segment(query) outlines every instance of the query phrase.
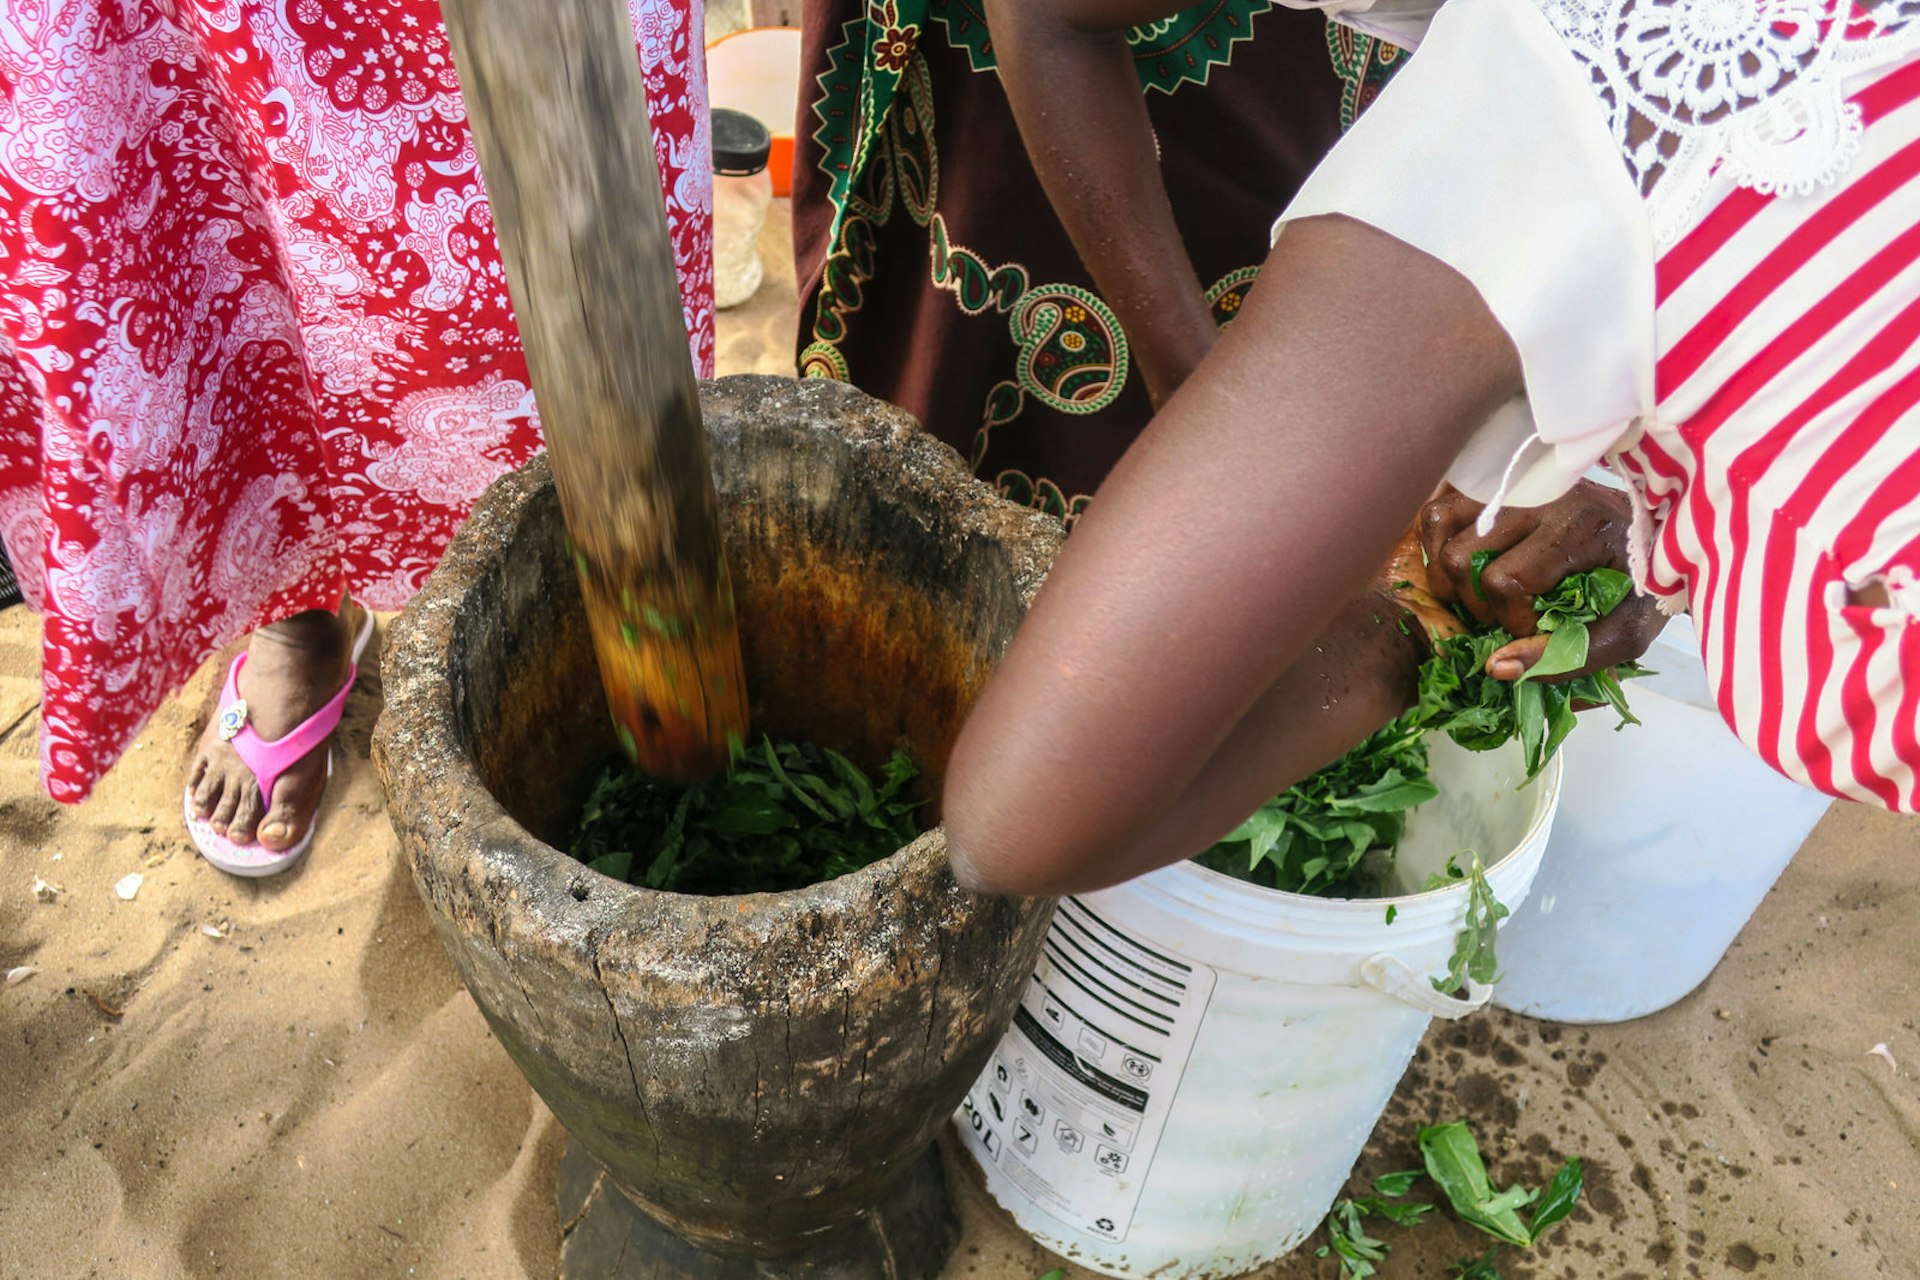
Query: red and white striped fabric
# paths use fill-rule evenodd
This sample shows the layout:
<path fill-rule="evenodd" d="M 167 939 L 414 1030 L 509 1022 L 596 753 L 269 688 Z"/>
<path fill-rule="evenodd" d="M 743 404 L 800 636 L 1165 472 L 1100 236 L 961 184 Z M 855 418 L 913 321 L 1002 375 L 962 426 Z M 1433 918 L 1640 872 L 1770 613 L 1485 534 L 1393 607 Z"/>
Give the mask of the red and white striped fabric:
<path fill-rule="evenodd" d="M 1336 212 L 1366 221 L 1451 264 L 1476 284 L 1520 351 L 1528 395 L 1489 422 L 1455 465 L 1453 483 L 1492 504 L 1538 504 L 1558 495 L 1594 463 L 1608 458 L 1636 494 L 1635 578 L 1673 611 L 1691 609 L 1722 715 L 1746 743 L 1782 773 L 1822 791 L 1899 810 L 1920 810 L 1920 30 L 1911 0 L 1756 0 L 1691 23 L 1697 0 L 1446 0 L 1409 65 L 1312 179 L 1282 220 Z M 1884 608 L 1853 603 L 1871 587 L 1885 589 Z"/>
<path fill-rule="evenodd" d="M 1806 196 L 1780 196 L 1737 187 L 1713 202 L 1656 264 L 1656 409 L 1639 440 L 1619 453 L 1617 463 L 1647 500 L 1650 525 L 1636 568 L 1644 588 L 1690 606 L 1723 716 L 1776 769 L 1820 790 L 1907 811 L 1920 808 L 1920 632 L 1914 575 L 1920 568 L 1920 61 L 1909 60 L 1877 75 L 1848 96 L 1863 114 L 1863 144 L 1844 175 Z M 1877 583 L 1888 588 L 1892 607 L 1872 609 L 1850 603 L 1853 590 Z"/>

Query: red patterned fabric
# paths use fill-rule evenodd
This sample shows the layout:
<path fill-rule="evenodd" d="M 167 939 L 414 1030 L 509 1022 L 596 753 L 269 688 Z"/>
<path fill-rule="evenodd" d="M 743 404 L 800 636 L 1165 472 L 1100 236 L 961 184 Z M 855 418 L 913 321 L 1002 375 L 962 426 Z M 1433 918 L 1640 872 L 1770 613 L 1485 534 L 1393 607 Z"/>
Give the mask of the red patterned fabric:
<path fill-rule="evenodd" d="M 45 614 L 42 776 L 56 800 L 81 800 L 154 709 L 221 645 L 267 621 L 334 602 L 342 588 L 381 611 L 405 605 L 484 486 L 540 447 L 538 422 L 444 29 L 433 0 L 8 0 L 0 24 L 0 530 L 28 600 Z M 643 64 L 696 367 L 712 373 L 711 188 L 700 0 L 629 0 Z"/>

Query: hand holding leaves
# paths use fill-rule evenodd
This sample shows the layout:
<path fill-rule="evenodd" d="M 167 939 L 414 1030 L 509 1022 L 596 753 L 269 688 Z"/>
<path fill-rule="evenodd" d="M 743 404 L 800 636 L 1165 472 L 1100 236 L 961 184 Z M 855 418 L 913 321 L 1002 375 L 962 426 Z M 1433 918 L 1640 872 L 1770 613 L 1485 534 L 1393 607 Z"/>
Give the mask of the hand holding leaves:
<path fill-rule="evenodd" d="M 1334 897 L 1363 895 L 1369 890 L 1362 860 L 1371 849 L 1393 847 L 1405 829 L 1405 811 L 1438 794 L 1427 774 L 1426 733 L 1444 731 L 1469 750 L 1491 751 L 1518 737 L 1530 779 L 1544 768 L 1574 727 L 1577 703 L 1612 704 L 1623 723 L 1635 723 L 1620 680 L 1641 673 L 1633 664 L 1576 675 L 1592 654 L 1591 628 L 1617 611 L 1632 594 L 1630 579 L 1618 570 L 1602 567 L 1569 575 L 1526 603 L 1530 627 L 1543 637 L 1544 658 L 1515 682 L 1490 673 L 1513 636 L 1503 629 L 1447 634 L 1430 627 L 1431 654 L 1419 669 L 1417 704 L 1343 757 L 1274 797 L 1197 860 L 1203 866 L 1276 890 Z M 1464 940 L 1475 936 L 1475 980 L 1490 980 L 1492 924 L 1505 912 L 1488 891 L 1479 921 L 1471 914 Z M 1479 591 L 1492 551 L 1481 550 L 1467 557 L 1470 594 Z M 1446 990 L 1456 990 L 1469 971 L 1463 953 L 1456 951 Z M 1413 583 L 1397 582 L 1403 599 Z"/>
<path fill-rule="evenodd" d="M 1631 581 L 1619 571 L 1602 568 L 1572 575 L 1532 601 L 1545 647 L 1542 659 L 1513 682 L 1491 675 L 1513 638 L 1506 630 L 1496 630 L 1435 641 L 1433 656 L 1422 667 L 1419 679 L 1420 701 L 1414 712 L 1428 729 L 1443 729 L 1462 745 L 1474 750 L 1491 750 L 1517 735 L 1523 746 L 1529 778 L 1543 769 L 1575 726 L 1575 704 L 1611 704 L 1623 723 L 1639 723 L 1629 709 L 1621 680 L 1642 673 L 1632 662 L 1588 674 L 1574 674 L 1589 664 L 1592 626 L 1616 610 L 1631 593 Z"/>
<path fill-rule="evenodd" d="M 1607 620 L 1583 633 L 1586 649 L 1579 664 L 1557 668 L 1560 673 L 1583 676 L 1639 658 L 1665 623 L 1651 598 L 1634 595 L 1625 574 L 1631 506 L 1625 493 L 1584 480 L 1566 495 L 1541 507 L 1504 509 L 1484 536 L 1475 528 L 1483 506 L 1452 490 L 1425 507 L 1421 519 L 1422 546 L 1430 563 L 1428 578 L 1434 596 L 1457 606 L 1486 627 L 1498 626 L 1508 637 L 1492 656 L 1492 675 L 1514 680 L 1541 662 L 1554 629 L 1536 607 L 1536 597 L 1551 596 L 1569 578 L 1605 569 L 1625 590 L 1586 621 Z M 1575 642 L 1571 636 L 1559 642 L 1559 659 L 1563 661 Z"/>

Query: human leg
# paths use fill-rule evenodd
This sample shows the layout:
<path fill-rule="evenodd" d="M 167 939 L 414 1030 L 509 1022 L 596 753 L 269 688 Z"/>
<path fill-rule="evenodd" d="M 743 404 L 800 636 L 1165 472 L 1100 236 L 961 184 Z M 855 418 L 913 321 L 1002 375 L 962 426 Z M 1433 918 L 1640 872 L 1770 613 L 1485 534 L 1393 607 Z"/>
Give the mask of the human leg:
<path fill-rule="evenodd" d="M 344 601 L 340 611 L 308 610 L 259 628 L 249 638 L 245 658 L 229 676 L 240 704 L 236 706 L 223 694 L 199 740 L 186 779 L 192 811 L 229 842 L 283 852 L 297 847 L 310 830 L 326 784 L 331 734 L 286 766 L 272 783 L 271 795 L 263 795 L 260 779 L 233 741 L 243 724 L 267 744 L 279 742 L 328 707 L 352 676 L 354 641 L 366 616 L 358 607 Z"/>

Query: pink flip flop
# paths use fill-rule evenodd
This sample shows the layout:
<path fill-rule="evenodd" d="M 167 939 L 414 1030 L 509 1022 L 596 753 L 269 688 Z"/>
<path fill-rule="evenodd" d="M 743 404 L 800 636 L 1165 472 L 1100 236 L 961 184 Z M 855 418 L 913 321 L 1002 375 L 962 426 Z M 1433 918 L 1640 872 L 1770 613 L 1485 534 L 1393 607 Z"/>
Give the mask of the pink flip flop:
<path fill-rule="evenodd" d="M 270 803 L 274 784 L 287 769 L 327 741 L 341 720 L 345 702 L 357 678 L 359 660 L 375 627 L 372 613 L 367 611 L 352 648 L 348 678 L 337 694 L 308 719 L 275 742 L 264 741 L 249 723 L 246 702 L 238 695 L 237 678 L 247 658 L 245 651 L 236 656 L 228 671 L 220 703 L 219 733 L 254 774 L 263 797 Z M 239 845 L 219 833 L 195 813 L 191 788 L 183 789 L 183 813 L 190 836 L 202 856 L 220 870 L 242 877 L 263 877 L 279 873 L 293 866 L 310 848 L 318 818 L 298 844 L 287 851 L 272 851 L 256 843 Z M 332 756 L 329 748 L 326 775 L 332 776 Z"/>

